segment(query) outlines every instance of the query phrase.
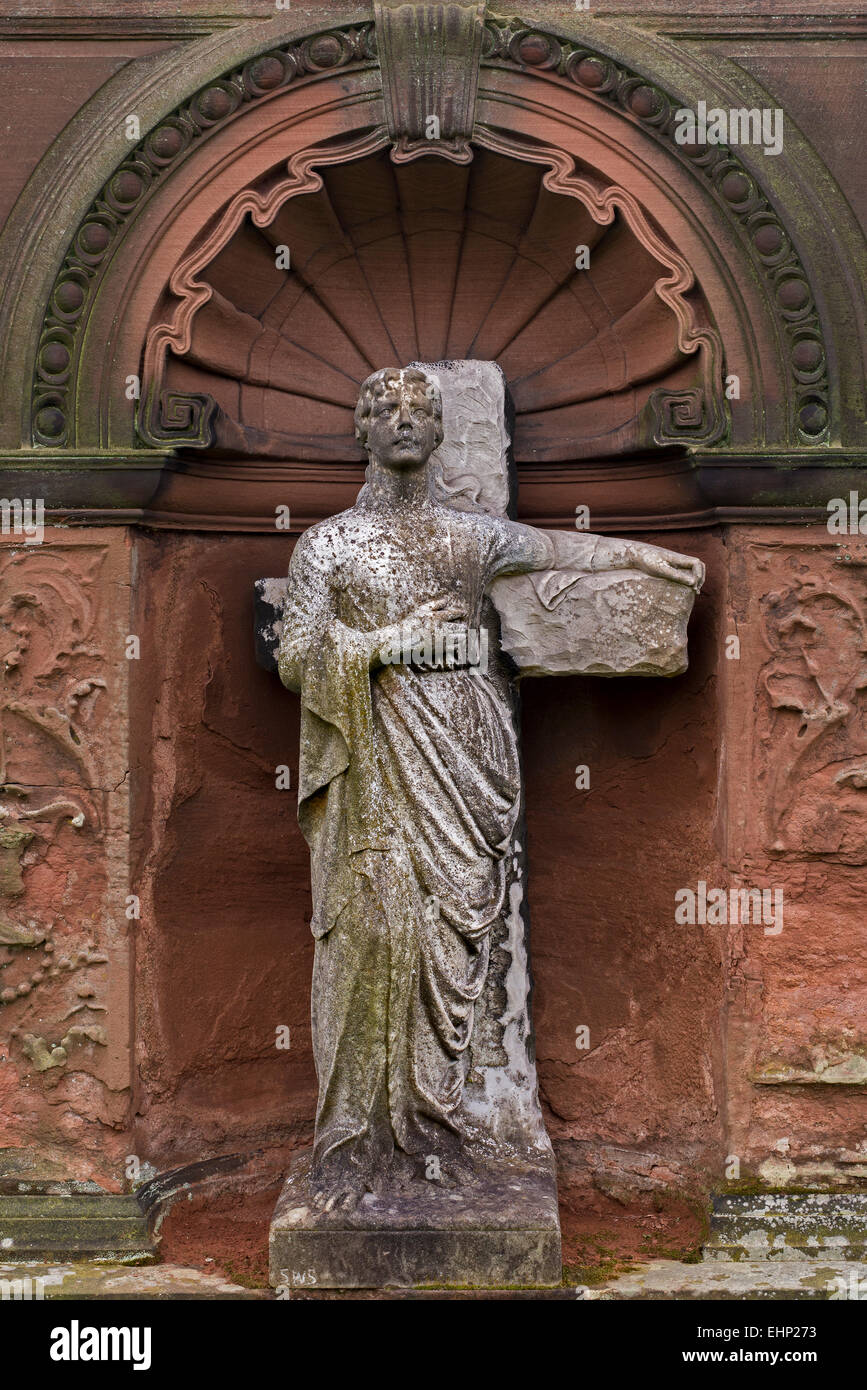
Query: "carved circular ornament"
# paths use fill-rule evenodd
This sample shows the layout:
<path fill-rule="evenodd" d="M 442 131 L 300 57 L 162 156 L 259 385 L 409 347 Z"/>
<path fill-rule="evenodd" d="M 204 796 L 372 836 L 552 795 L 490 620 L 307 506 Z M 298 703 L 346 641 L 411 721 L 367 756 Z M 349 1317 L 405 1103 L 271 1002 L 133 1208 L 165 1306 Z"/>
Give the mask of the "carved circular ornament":
<path fill-rule="evenodd" d="M 339 33 L 327 32 L 260 56 L 203 88 L 146 135 L 105 184 L 76 233 L 53 289 L 36 356 L 32 404 L 33 443 L 57 447 L 71 442 L 66 396 L 76 365 L 76 330 L 84 315 L 87 302 L 112 254 L 116 243 L 157 181 L 177 166 L 191 148 L 254 101 L 269 96 L 298 77 L 316 78 L 348 64 L 363 66 L 374 63 L 373 23 Z M 67 330 L 65 361 L 56 349 L 59 328 Z"/>
<path fill-rule="evenodd" d="M 790 343 L 790 366 L 795 386 L 795 428 L 804 442 L 814 444 L 826 438 L 830 417 L 825 353 L 821 326 L 804 268 L 773 208 L 737 156 L 729 148 L 697 143 L 679 146 L 674 139 L 675 113 L 682 105 L 623 65 L 580 44 L 525 28 L 517 22 L 487 18 L 481 62 L 517 66 L 550 79 L 564 79 L 630 114 L 678 155 L 704 174 L 728 215 L 747 233 L 748 244 L 771 282 L 772 298 L 782 330 Z M 804 366 L 803 332 L 806 327 L 810 340 L 809 367 Z M 810 383 L 811 391 L 801 389 Z"/>

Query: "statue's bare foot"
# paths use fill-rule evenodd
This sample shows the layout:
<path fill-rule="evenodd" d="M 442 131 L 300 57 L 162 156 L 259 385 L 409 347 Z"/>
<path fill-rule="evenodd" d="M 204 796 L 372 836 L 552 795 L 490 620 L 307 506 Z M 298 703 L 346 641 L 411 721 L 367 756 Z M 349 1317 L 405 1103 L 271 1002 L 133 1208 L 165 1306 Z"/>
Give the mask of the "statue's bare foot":
<path fill-rule="evenodd" d="M 363 1185 L 350 1185 L 345 1179 L 323 1184 L 314 1189 L 312 1203 L 317 1210 L 327 1212 L 338 1210 L 349 1212 L 355 1209 L 363 1196 L 366 1189 Z"/>

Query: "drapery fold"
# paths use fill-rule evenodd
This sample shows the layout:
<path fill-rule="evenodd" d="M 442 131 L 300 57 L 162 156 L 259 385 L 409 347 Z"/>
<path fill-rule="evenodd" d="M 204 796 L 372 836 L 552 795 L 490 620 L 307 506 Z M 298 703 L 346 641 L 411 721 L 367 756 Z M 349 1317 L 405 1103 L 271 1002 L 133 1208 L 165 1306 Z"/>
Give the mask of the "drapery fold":
<path fill-rule="evenodd" d="M 371 1178 L 395 1146 L 410 1154 L 438 1152 L 447 1136 L 463 1134 L 460 1109 L 475 1007 L 487 975 L 491 927 L 504 911 L 505 864 L 520 806 L 520 768 L 513 710 L 496 651 L 490 669 L 465 664 L 455 669 L 432 669 L 397 663 L 370 670 L 377 630 L 407 619 L 419 605 L 444 594 L 465 604 L 470 628 L 492 620 L 484 590 L 496 574 L 554 564 L 555 547 L 545 534 L 503 519 L 434 505 L 420 518 L 397 518 L 361 505 L 304 533 L 291 559 L 278 664 L 282 680 L 302 697 L 298 819 L 311 850 L 315 954 L 312 1019 L 319 1092 L 314 1161 L 343 1157 Z"/>

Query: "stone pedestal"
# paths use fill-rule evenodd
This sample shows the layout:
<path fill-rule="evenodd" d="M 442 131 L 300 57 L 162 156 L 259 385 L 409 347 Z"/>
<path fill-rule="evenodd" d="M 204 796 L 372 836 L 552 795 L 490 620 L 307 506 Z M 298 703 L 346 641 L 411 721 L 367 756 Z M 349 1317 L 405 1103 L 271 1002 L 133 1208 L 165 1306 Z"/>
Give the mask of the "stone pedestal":
<path fill-rule="evenodd" d="M 321 1212 L 313 1207 L 309 1182 L 309 1152 L 296 1158 L 276 1208 L 270 1232 L 270 1278 L 276 1288 L 409 1288 L 424 1285 L 523 1286 L 545 1287 L 560 1284 L 562 1253 L 553 1167 L 498 1167 L 454 1188 L 418 1177 L 401 1190 L 366 1195 L 354 1211 Z"/>

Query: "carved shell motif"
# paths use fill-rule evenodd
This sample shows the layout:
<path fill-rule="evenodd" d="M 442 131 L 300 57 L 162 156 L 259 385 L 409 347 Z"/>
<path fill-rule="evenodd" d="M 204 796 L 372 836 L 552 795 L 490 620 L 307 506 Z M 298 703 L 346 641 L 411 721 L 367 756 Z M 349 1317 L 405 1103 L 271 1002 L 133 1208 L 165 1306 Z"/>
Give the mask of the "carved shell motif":
<path fill-rule="evenodd" d="M 722 369 L 707 311 L 687 267 L 626 194 L 615 195 L 576 175 L 554 191 L 550 168 L 479 148 L 471 164 L 462 167 L 436 158 L 396 166 L 384 151 L 320 169 L 321 187 L 287 199 L 265 227 L 245 219 L 191 283 L 200 304 L 190 320 L 186 351 L 168 350 L 159 383 L 164 419 L 182 418 L 191 398 L 204 401 L 210 430 L 195 441 L 225 454 L 297 460 L 360 460 L 351 419 L 360 381 L 384 365 L 471 358 L 497 361 L 505 374 L 516 410 L 515 457 L 521 463 L 626 455 L 706 429 L 707 405 Z"/>

